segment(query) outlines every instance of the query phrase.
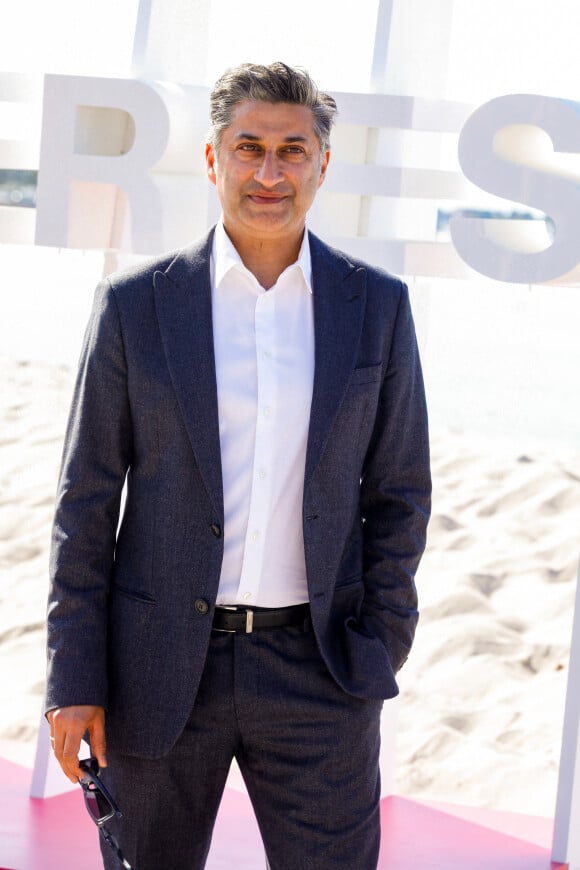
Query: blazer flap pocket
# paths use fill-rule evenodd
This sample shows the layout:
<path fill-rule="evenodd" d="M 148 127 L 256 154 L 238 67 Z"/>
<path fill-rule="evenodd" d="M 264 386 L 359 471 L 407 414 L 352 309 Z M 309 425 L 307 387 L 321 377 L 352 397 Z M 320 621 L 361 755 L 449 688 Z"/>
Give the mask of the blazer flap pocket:
<path fill-rule="evenodd" d="M 355 368 L 352 373 L 349 381 L 349 385 L 358 385 L 375 382 L 380 380 L 382 372 L 382 361 L 380 363 L 362 367 Z"/>
<path fill-rule="evenodd" d="M 156 604 L 156 599 L 144 591 L 128 588 L 119 584 L 115 583 L 112 588 L 113 592 L 131 600 L 147 604 Z"/>

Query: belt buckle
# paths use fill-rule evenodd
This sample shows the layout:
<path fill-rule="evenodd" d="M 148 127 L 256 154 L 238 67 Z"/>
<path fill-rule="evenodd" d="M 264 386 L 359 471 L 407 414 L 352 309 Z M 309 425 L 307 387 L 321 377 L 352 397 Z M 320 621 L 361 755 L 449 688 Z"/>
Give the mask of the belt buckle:
<path fill-rule="evenodd" d="M 253 632 L 253 618 L 254 614 L 252 609 L 246 609 L 246 614 L 245 633 L 248 634 Z M 218 605 L 218 609 L 231 611 L 234 612 L 241 612 L 237 606 Z M 223 633 L 239 633 L 234 629 L 224 629 L 214 628 L 213 630 Z"/>

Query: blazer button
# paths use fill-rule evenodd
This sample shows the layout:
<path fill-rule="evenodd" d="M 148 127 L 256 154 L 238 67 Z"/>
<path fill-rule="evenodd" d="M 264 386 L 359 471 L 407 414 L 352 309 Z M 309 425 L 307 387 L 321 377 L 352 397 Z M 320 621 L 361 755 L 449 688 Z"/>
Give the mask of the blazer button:
<path fill-rule="evenodd" d="M 216 538 L 220 538 L 222 533 L 222 531 L 220 525 L 216 523 L 211 523 L 210 525 L 210 529 L 212 533 Z"/>
<path fill-rule="evenodd" d="M 207 614 L 209 610 L 209 606 L 207 602 L 203 599 L 196 599 L 194 606 L 196 610 L 199 614 L 203 615 Z"/>

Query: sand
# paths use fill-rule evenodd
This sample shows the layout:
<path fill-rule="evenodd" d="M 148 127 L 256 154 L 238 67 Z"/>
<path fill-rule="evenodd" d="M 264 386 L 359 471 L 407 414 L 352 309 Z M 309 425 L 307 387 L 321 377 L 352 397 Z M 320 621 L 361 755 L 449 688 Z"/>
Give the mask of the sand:
<path fill-rule="evenodd" d="M 415 647 L 401 674 L 396 785 L 398 793 L 411 797 L 458 802 L 551 816 L 554 809 L 580 539 L 580 453 L 566 448 L 529 447 L 438 430 L 433 432 L 434 509 L 427 550 L 418 577 L 422 614 Z M 43 363 L 20 363 L 0 358 L 0 738 L 34 743 L 42 704 L 44 661 L 44 625 L 49 537 L 54 494 L 73 376 L 69 367 Z"/>
<path fill-rule="evenodd" d="M 434 507 L 427 550 L 418 575 L 422 615 L 414 649 L 399 678 L 402 692 L 398 737 L 398 789 L 404 794 L 552 816 L 554 810 L 580 541 L 580 455 L 560 450 L 558 457 L 539 448 L 522 453 L 505 444 L 468 441 L 450 434 L 433 438 Z"/>
<path fill-rule="evenodd" d="M 65 367 L 0 360 L 0 738 L 35 741 L 40 716 L 44 683 L 44 624 L 46 604 L 49 538 L 62 442 L 72 387 L 72 372 Z"/>

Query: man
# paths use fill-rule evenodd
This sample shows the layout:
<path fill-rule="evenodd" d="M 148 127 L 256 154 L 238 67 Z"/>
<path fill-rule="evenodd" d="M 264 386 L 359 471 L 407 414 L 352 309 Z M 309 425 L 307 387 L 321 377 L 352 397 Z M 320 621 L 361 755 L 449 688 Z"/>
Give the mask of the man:
<path fill-rule="evenodd" d="M 395 675 L 409 653 L 417 618 L 414 576 L 425 542 L 430 493 L 425 399 L 407 291 L 401 281 L 329 248 L 305 229 L 305 216 L 326 174 L 335 101 L 317 90 L 307 73 L 276 63 L 270 66 L 247 65 L 225 72 L 210 97 L 212 125 L 206 150 L 208 178 L 216 185 L 223 212 L 217 228 L 192 247 L 101 282 L 86 335 L 65 446 L 54 529 L 49 610 L 47 711 L 55 754 L 71 780 L 81 776 L 77 758 L 80 738 L 87 730 L 104 778 L 125 814 L 116 832 L 127 859 L 140 870 L 203 868 L 230 761 L 236 757 L 256 812 L 271 869 L 376 868 L 379 845 L 379 731 L 382 700 L 397 694 Z M 117 535 L 121 495 L 126 480 L 126 503 Z M 114 854 L 103 850 L 106 867 L 116 867 Z"/>

